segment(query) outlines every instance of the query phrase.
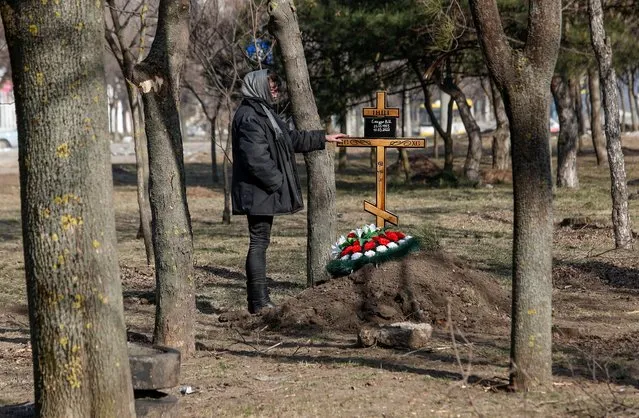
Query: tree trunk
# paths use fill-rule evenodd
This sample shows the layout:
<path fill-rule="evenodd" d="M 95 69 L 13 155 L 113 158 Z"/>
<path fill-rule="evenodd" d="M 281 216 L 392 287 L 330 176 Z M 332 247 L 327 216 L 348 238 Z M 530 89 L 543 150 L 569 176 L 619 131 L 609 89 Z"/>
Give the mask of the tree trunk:
<path fill-rule="evenodd" d="M 631 82 L 630 87 L 631 85 L 630 92 L 630 98 L 634 103 L 634 107 L 636 111 L 636 123 L 637 124 L 633 123 L 633 131 L 638 133 L 639 129 L 639 92 L 635 92 L 635 74 L 636 70 L 633 68 L 630 78 Z"/>
<path fill-rule="evenodd" d="M 577 169 L 578 122 L 574 106 L 574 100 L 570 83 L 560 76 L 555 76 L 552 81 L 551 87 L 559 119 L 560 129 L 557 147 L 557 187 L 579 188 Z"/>
<path fill-rule="evenodd" d="M 561 35 L 561 2 L 550 0 L 530 1 L 526 44 L 520 49 L 512 49 L 503 29 L 496 0 L 470 0 L 471 11 L 484 56 L 493 79 L 502 93 L 510 123 L 512 150 L 514 214 L 513 251 L 511 363 L 510 382 L 515 391 L 549 387 L 552 383 L 552 340 L 551 335 L 552 313 L 552 244 L 553 228 L 551 164 L 548 126 L 550 102 L 550 85 L 559 51 Z"/>
<path fill-rule="evenodd" d="M 474 182 L 481 182 L 480 173 L 480 167 L 482 155 L 482 148 L 481 131 L 472 114 L 464 93 L 449 77 L 439 85 L 446 93 L 450 95 L 457 105 L 465 128 L 469 139 L 467 155 L 464 166 L 464 174 L 467 179 Z M 452 109 L 449 110 L 452 114 Z"/>
<path fill-rule="evenodd" d="M 347 153 L 347 148 L 345 147 L 340 147 L 338 150 L 338 172 L 343 173 L 346 169 L 348 160 Z"/>
<path fill-rule="evenodd" d="M 452 174 L 454 169 L 454 145 L 452 135 L 453 109 L 454 101 L 450 100 L 448 103 L 447 110 L 448 111 L 447 116 L 446 134 L 444 137 L 444 166 L 443 170 L 448 173 Z"/>
<path fill-rule="evenodd" d="M 149 163 L 146 134 L 143 121 L 143 113 L 141 107 L 138 90 L 127 82 L 127 88 L 129 101 L 132 111 L 134 142 L 136 161 L 137 189 L 137 197 L 140 216 L 140 227 L 145 246 L 147 265 L 151 265 L 154 259 L 151 224 L 152 220 L 151 209 L 149 201 Z"/>
<path fill-rule="evenodd" d="M 217 163 L 217 137 L 216 132 L 217 118 L 217 114 L 212 118 L 210 120 L 210 125 L 211 129 L 210 133 L 211 147 L 211 166 L 212 180 L 212 184 L 215 185 L 219 184 L 219 177 Z"/>
<path fill-rule="evenodd" d="M 603 85 L 603 93 L 608 157 L 611 176 L 612 218 L 616 248 L 630 248 L 632 243 L 632 234 L 628 209 L 628 198 L 624 158 L 621 146 L 619 124 L 619 117 L 616 74 L 612 64 L 612 52 L 609 40 L 606 35 L 603 21 L 602 0 L 588 0 L 588 8 L 592 43 L 596 58 L 598 62 L 600 78 Z"/>
<path fill-rule="evenodd" d="M 339 147 L 338 150 L 338 169 L 337 167 L 338 172 L 344 172 L 346 169 L 348 159 L 347 156 L 347 147 Z M 345 110 L 340 116 L 341 124 L 341 132 L 346 133 L 348 132 L 347 119 L 348 121 L 348 114 Z"/>
<path fill-rule="evenodd" d="M 622 88 L 623 82 L 620 82 L 617 78 L 616 87 L 618 90 L 618 108 L 620 111 L 620 132 L 626 132 L 625 123 L 625 117 L 626 111 L 625 102 L 623 94 L 623 90 Z"/>
<path fill-rule="evenodd" d="M 104 32 L 103 7 L 92 2 L 65 3 L 25 0 L 17 2 L 0 1 L 1 10 L 12 67 L 18 130 L 20 139 L 19 154 L 23 242 L 32 350 L 36 416 L 49 418 L 86 417 L 135 417 L 116 245 L 103 52 Z"/>
<path fill-rule="evenodd" d="M 634 78 L 633 71 L 629 69 L 628 74 L 628 79 L 629 81 L 627 91 L 629 99 L 630 110 L 631 116 L 631 123 L 632 131 L 635 132 L 639 131 L 639 110 L 635 101 L 634 94 Z"/>
<path fill-rule="evenodd" d="M 601 165 L 607 163 L 607 159 L 605 139 L 601 123 L 601 102 L 600 85 L 598 71 L 593 66 L 589 70 L 589 85 L 591 108 L 591 115 L 590 119 L 591 125 L 591 133 L 593 145 L 596 155 L 597 161 L 597 165 Z"/>
<path fill-rule="evenodd" d="M 581 88 L 579 78 L 575 77 L 570 77 L 570 86 L 572 93 L 577 120 L 578 135 L 577 152 L 581 152 L 585 146 L 585 138 L 587 135 L 587 129 L 586 125 L 587 117 L 584 110 L 581 93 Z"/>
<path fill-rule="evenodd" d="M 493 134 L 492 153 L 493 158 L 492 165 L 493 169 L 502 170 L 509 170 L 511 161 L 511 143 L 510 138 L 509 123 L 501 93 L 492 80 L 490 81 L 491 88 L 496 121 L 496 129 Z"/>
<path fill-rule="evenodd" d="M 229 123 L 227 129 L 228 134 L 227 135 L 225 147 L 223 165 L 222 163 L 223 177 L 224 203 L 222 222 L 225 224 L 230 225 L 231 221 L 232 208 L 231 199 L 231 180 L 229 174 L 230 169 L 229 165 L 232 164 L 230 157 L 232 153 L 232 142 L 231 138 L 232 126 L 232 118 L 229 118 Z M 232 115 L 232 105 L 229 99 L 227 102 L 227 107 L 228 115 Z"/>
<path fill-rule="evenodd" d="M 189 31 L 189 0 L 160 0 L 157 31 L 149 54 L 134 70 L 134 80 L 142 90 L 149 153 L 150 173 L 150 198 L 153 221 L 153 240 L 155 252 L 156 280 L 156 313 L 154 333 L 154 343 L 179 349 L 185 357 L 194 351 L 194 327 L 195 305 L 192 253 L 192 231 L 186 195 L 182 139 L 179 114 L 179 79 L 188 49 Z"/>
<path fill-rule="evenodd" d="M 334 168 L 334 145 L 328 143 L 325 150 L 311 152 L 304 155 L 308 173 L 307 252 L 307 286 L 327 278 L 326 265 L 330 258 L 330 247 L 336 238 L 336 192 Z M 294 4 L 291 0 L 271 1 L 269 3 L 269 10 L 274 34 L 280 44 L 288 83 L 288 91 L 291 99 L 293 116 L 298 129 L 305 130 L 322 129 L 321 123 L 312 91 Z"/>
<path fill-rule="evenodd" d="M 138 89 L 130 83 L 126 82 L 127 94 L 132 114 L 134 145 L 136 160 L 137 196 L 140 219 L 140 225 L 138 236 L 143 238 L 145 246 L 147 265 L 151 265 L 154 257 L 151 228 L 151 210 L 149 202 L 149 173 L 148 156 L 142 112 Z M 106 38 L 125 78 L 131 79 L 133 68 L 136 62 L 136 58 L 127 43 L 125 36 L 125 30 L 120 21 L 120 14 L 114 0 L 107 0 L 109 7 L 115 38 L 110 33 Z M 144 39 L 146 27 L 144 24 L 140 32 L 140 39 Z"/>
<path fill-rule="evenodd" d="M 424 105 L 434 128 L 434 134 L 433 138 L 434 148 L 434 158 L 439 159 L 438 140 L 438 135 L 444 139 L 445 145 L 448 141 L 452 146 L 452 138 L 449 138 L 451 130 L 449 126 L 447 132 L 444 131 L 436 117 L 432 109 L 432 101 L 427 81 L 424 75 L 424 71 L 419 67 L 415 61 L 410 61 L 409 64 L 413 70 L 419 81 L 424 95 Z M 451 171 L 452 169 L 452 160 L 451 162 Z M 452 115 L 451 111 L 448 115 Z"/>

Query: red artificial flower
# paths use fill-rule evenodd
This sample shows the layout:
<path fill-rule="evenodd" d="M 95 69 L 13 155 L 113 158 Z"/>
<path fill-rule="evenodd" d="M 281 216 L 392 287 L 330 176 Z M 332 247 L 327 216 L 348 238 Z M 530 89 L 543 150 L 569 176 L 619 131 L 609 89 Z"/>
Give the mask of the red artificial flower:
<path fill-rule="evenodd" d="M 375 241 L 371 241 L 373 240 L 366 242 L 364 246 L 364 250 L 367 251 L 374 249 L 376 246 L 376 245 Z"/>
<path fill-rule="evenodd" d="M 352 253 L 361 252 L 361 246 L 359 242 L 360 241 L 356 241 L 352 246 Z"/>
<path fill-rule="evenodd" d="M 391 241 L 388 239 L 381 237 L 380 237 L 378 241 L 379 244 L 382 245 L 388 245 Z"/>
<path fill-rule="evenodd" d="M 397 233 L 392 231 L 390 231 L 385 234 L 385 235 L 388 239 L 394 242 L 398 241 L 401 238 L 399 238 Z"/>
<path fill-rule="evenodd" d="M 405 235 L 401 232 L 397 231 L 396 234 L 399 239 L 404 239 L 405 237 Z"/>
<path fill-rule="evenodd" d="M 355 238 L 356 236 L 355 232 L 350 232 L 347 236 L 347 238 Z"/>
<path fill-rule="evenodd" d="M 353 246 L 351 245 L 352 246 L 348 246 L 342 250 L 341 254 L 340 254 L 342 257 L 353 252 Z"/>

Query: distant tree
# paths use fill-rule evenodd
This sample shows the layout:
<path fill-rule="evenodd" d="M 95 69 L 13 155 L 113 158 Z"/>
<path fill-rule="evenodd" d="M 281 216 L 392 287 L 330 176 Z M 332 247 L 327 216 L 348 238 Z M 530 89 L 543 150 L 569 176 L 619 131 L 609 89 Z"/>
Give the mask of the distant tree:
<path fill-rule="evenodd" d="M 496 124 L 496 128 L 493 133 L 492 150 L 492 165 L 493 169 L 502 170 L 508 170 L 510 167 L 511 156 L 510 151 L 511 146 L 510 141 L 510 134 L 509 123 L 501 93 L 492 80 L 490 83 L 492 96 L 492 101 L 495 114 Z"/>
<path fill-rule="evenodd" d="M 590 119 L 592 140 L 596 155 L 597 165 L 607 164 L 608 156 L 606 150 L 606 141 L 601 122 L 601 94 L 599 72 L 593 65 L 588 70 L 589 93 L 590 101 Z"/>
<path fill-rule="evenodd" d="M 192 89 L 204 107 L 205 99 L 216 104 L 205 112 L 214 125 L 213 118 L 217 119 L 217 111 L 224 109 L 229 116 L 226 143 L 222 149 L 221 139 L 217 144 L 223 151 L 223 168 L 224 208 L 222 217 L 223 223 L 230 224 L 231 219 L 230 178 L 228 173 L 231 162 L 230 125 L 234 108 L 239 97 L 242 76 L 250 70 L 245 51 L 246 46 L 257 38 L 257 26 L 262 14 L 265 14 L 265 6 L 251 1 L 220 4 L 219 0 L 210 0 L 201 3 L 192 29 L 190 55 L 205 85 L 203 89 Z"/>
<path fill-rule="evenodd" d="M 554 0 L 531 0 L 528 4 L 528 23 L 526 41 L 522 48 L 513 48 L 505 34 L 496 0 L 470 0 L 470 6 L 477 33 L 491 76 L 502 94 L 510 123 L 512 151 L 514 206 L 511 359 L 510 383 L 515 390 L 527 390 L 551 385 L 552 356 L 551 347 L 552 301 L 552 236 L 553 232 L 552 191 L 548 126 L 550 102 L 550 85 L 559 50 L 561 34 L 561 2 Z"/>
<path fill-rule="evenodd" d="M 135 417 L 134 403 L 127 348 L 122 296 L 116 248 L 103 52 L 104 30 L 103 4 L 87 1 L 66 3 L 35 0 L 0 1 L 0 7 L 11 59 L 20 146 L 19 152 L 23 241 L 33 360 L 36 416 L 49 418 L 88 417 Z"/>
<path fill-rule="evenodd" d="M 111 20 L 106 20 L 106 39 L 112 53 L 116 60 L 125 79 L 131 80 L 133 67 L 144 52 L 147 28 L 146 17 L 149 11 L 149 6 L 146 0 L 119 2 L 115 0 L 107 0 L 107 7 Z M 129 103 L 132 115 L 134 144 L 136 160 L 137 188 L 137 195 L 140 218 L 140 227 L 146 250 L 147 264 L 151 264 L 154 258 L 151 225 L 151 211 L 149 201 L 149 170 L 147 144 L 141 105 L 137 87 L 130 82 L 126 82 L 126 86 Z"/>
<path fill-rule="evenodd" d="M 194 352 L 195 288 L 193 273 L 193 249 L 191 223 L 186 194 L 182 137 L 179 113 L 180 79 L 189 44 L 189 0 L 160 0 L 156 33 L 148 56 L 133 68 L 133 81 L 142 91 L 149 154 L 150 176 L 150 199 L 153 221 L 153 241 L 155 252 L 156 290 L 156 312 L 154 334 L 154 343 L 179 349 L 184 356 Z"/>
<path fill-rule="evenodd" d="M 593 48 L 598 62 L 600 79 L 603 86 L 603 96 L 606 125 L 605 123 L 606 141 L 611 178 L 612 210 L 612 219 L 616 248 L 630 248 L 632 244 L 632 234 L 628 209 L 628 197 L 624 159 L 620 140 L 619 103 L 616 74 L 612 64 L 612 49 L 604 27 L 603 13 L 601 0 L 588 0 L 588 12 L 590 20 L 590 29 Z"/>
<path fill-rule="evenodd" d="M 577 116 L 575 110 L 575 102 L 570 85 L 570 81 L 561 76 L 553 76 L 551 87 L 559 119 L 560 129 L 557 145 L 557 187 L 578 188 L 579 184 L 577 172 L 578 125 Z"/>
<path fill-rule="evenodd" d="M 325 150 L 305 153 L 304 157 L 308 171 L 307 254 L 307 285 L 311 286 L 327 277 L 325 266 L 330 258 L 330 247 L 336 236 L 336 192 L 334 168 L 334 145 L 328 143 Z M 323 129 L 312 91 L 294 4 L 288 0 L 272 1 L 268 4 L 272 30 L 278 41 L 282 54 L 292 108 L 293 118 L 298 129 L 306 130 Z"/>
<path fill-rule="evenodd" d="M 439 84 L 440 88 L 450 96 L 457 105 L 462 120 L 469 139 L 469 144 L 466 159 L 464 165 L 464 175 L 469 181 L 480 182 L 480 166 L 482 154 L 482 150 L 481 131 L 472 113 L 465 94 L 453 79 L 452 75 L 448 75 L 442 80 L 440 77 Z"/>

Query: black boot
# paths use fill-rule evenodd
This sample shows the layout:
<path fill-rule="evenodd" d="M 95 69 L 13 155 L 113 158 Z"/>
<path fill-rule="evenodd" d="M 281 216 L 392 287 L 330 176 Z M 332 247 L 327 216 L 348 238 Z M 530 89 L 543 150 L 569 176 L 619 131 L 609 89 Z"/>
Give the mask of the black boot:
<path fill-rule="evenodd" d="M 255 314 L 265 308 L 275 308 L 275 306 L 270 299 L 268 290 L 265 279 L 261 280 L 257 280 L 247 284 L 247 293 L 248 309 L 251 314 Z"/>

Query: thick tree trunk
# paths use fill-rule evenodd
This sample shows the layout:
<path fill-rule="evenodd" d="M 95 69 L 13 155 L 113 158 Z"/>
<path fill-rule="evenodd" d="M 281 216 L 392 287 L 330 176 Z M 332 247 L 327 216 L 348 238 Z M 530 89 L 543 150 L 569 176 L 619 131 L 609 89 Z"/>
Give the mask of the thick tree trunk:
<path fill-rule="evenodd" d="M 509 123 L 501 93 L 492 79 L 490 83 L 492 94 L 493 104 L 496 121 L 496 128 L 493 134 L 492 151 L 492 165 L 493 169 L 502 170 L 509 170 L 511 161 L 511 144 Z"/>
<path fill-rule="evenodd" d="M 609 40 L 606 35 L 603 21 L 602 0 L 588 0 L 588 6 L 592 45 L 598 62 L 603 92 L 604 109 L 606 122 L 606 140 L 611 177 L 612 213 L 612 219 L 616 248 L 630 248 L 632 244 L 632 234 L 628 209 L 628 198 L 624 158 L 621 146 L 619 124 L 619 117 L 616 74 L 612 64 L 612 51 Z"/>
<path fill-rule="evenodd" d="M 506 109 L 510 109 L 511 138 L 518 138 L 512 143 L 514 204 L 513 275 L 513 301 L 511 347 L 511 384 L 518 389 L 529 389 L 539 384 L 546 385 L 551 382 L 552 273 L 552 235 L 553 231 L 551 162 L 548 143 L 549 139 L 547 124 L 549 116 L 549 97 L 544 97 L 543 92 L 537 92 L 537 97 L 526 95 L 508 98 Z"/>
<path fill-rule="evenodd" d="M 575 101 L 572 95 L 572 90 L 570 84 L 560 76 L 555 76 L 552 81 L 551 87 L 559 119 L 560 131 L 558 138 L 557 153 L 557 187 L 579 188 L 577 169 L 578 122 L 574 106 Z"/>
<path fill-rule="evenodd" d="M 439 85 L 456 103 L 469 139 L 467 155 L 464 166 L 464 175 L 469 181 L 480 182 L 480 166 L 482 155 L 482 150 L 481 131 L 472 114 L 464 93 L 449 77 Z"/>
<path fill-rule="evenodd" d="M 149 153 L 150 173 L 150 198 L 153 221 L 153 240 L 155 252 L 156 282 L 156 313 L 154 333 L 154 343 L 179 349 L 185 357 L 194 351 L 194 327 L 195 305 L 192 252 L 192 232 L 186 194 L 182 139 L 179 114 L 179 79 L 188 49 L 189 31 L 189 0 L 160 0 L 157 31 L 149 55 L 134 69 L 134 80 L 142 90 Z"/>
<path fill-rule="evenodd" d="M 577 120 L 578 136 L 577 153 L 581 152 L 585 146 L 585 139 L 587 135 L 587 128 L 586 124 L 587 120 L 587 116 L 583 105 L 581 93 L 581 88 L 579 78 L 573 76 L 570 80 L 570 86 L 575 104 L 574 104 Z"/>
<path fill-rule="evenodd" d="M 149 199 L 149 163 L 146 133 L 144 127 L 142 110 L 138 90 L 127 82 L 127 88 L 129 101 L 132 111 L 134 142 L 136 161 L 137 189 L 137 195 L 140 217 L 140 228 L 145 246 L 147 265 L 152 265 L 154 258 L 151 224 L 152 220 L 151 209 Z"/>
<path fill-rule="evenodd" d="M 601 123 L 601 99 L 599 75 L 597 69 L 591 67 L 588 74 L 591 109 L 590 119 L 592 140 L 596 155 L 597 161 L 597 165 L 601 165 L 607 163 L 606 143 Z"/>
<path fill-rule="evenodd" d="M 84 2 L 65 3 L 25 0 L 17 2 L 1 1 L 0 5 L 12 67 L 18 128 L 23 240 L 33 362 L 36 417 L 134 417 L 135 413 L 128 358 L 121 286 L 117 259 L 103 56 L 104 26 L 102 3 Z"/>
<path fill-rule="evenodd" d="M 502 93 L 509 118 L 512 144 L 513 186 L 514 208 L 511 360 L 510 384 L 516 390 L 527 390 L 550 386 L 552 382 L 552 339 L 551 335 L 552 313 L 552 246 L 553 224 L 551 163 L 548 126 L 550 102 L 550 85 L 559 51 L 561 35 L 561 2 L 554 0 L 534 0 L 530 2 L 526 43 L 520 50 L 511 47 L 502 27 L 496 0 L 470 0 L 471 11 L 484 56 L 493 79 Z"/>
<path fill-rule="evenodd" d="M 328 143 L 325 150 L 304 154 L 308 174 L 307 253 L 307 284 L 311 286 L 327 277 L 326 265 L 330 258 L 330 247 L 336 237 L 336 214 L 334 160 L 334 145 Z M 323 129 L 320 120 L 311 87 L 294 4 L 291 0 L 271 1 L 269 3 L 269 10 L 274 34 L 281 48 L 288 85 L 288 90 L 292 104 L 292 112 L 297 128 L 302 130 Z"/>

